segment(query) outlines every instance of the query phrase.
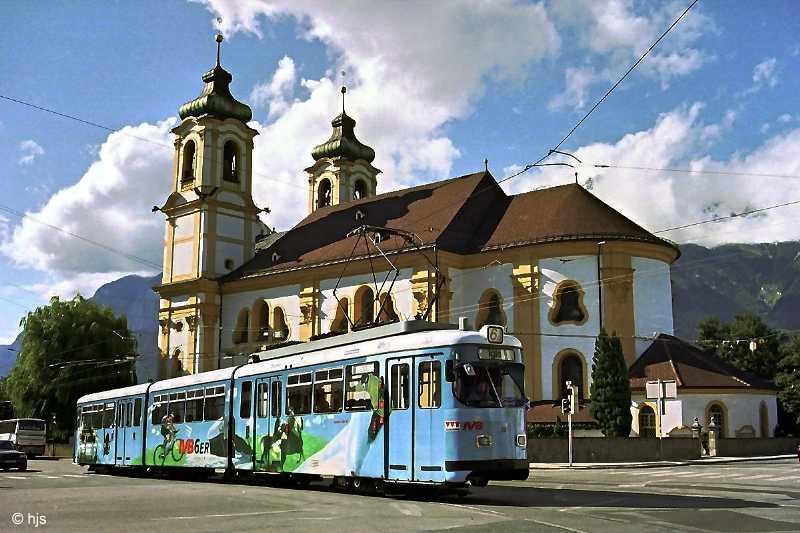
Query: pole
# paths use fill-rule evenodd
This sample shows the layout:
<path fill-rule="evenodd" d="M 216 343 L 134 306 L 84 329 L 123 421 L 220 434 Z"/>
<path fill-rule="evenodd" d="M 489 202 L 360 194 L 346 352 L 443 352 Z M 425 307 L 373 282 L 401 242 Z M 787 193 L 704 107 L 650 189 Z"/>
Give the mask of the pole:
<path fill-rule="evenodd" d="M 572 419 L 572 410 L 568 414 L 568 437 L 569 459 L 569 467 L 571 468 L 573 464 L 573 452 Z"/>
<path fill-rule="evenodd" d="M 665 413 L 665 405 L 664 392 L 665 384 L 660 378 L 658 381 L 657 409 L 658 413 L 658 427 L 659 449 L 659 459 L 663 461 L 663 416 Z"/>

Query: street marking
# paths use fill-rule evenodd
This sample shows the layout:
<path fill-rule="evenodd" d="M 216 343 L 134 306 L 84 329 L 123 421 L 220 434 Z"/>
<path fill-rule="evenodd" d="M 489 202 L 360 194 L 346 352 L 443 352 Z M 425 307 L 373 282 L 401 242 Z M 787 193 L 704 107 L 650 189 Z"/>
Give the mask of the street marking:
<path fill-rule="evenodd" d="M 575 533 L 588 533 L 586 531 L 556 524 L 539 520 L 528 518 L 524 520 L 531 522 L 542 525 L 554 528 L 561 529 Z"/>
<path fill-rule="evenodd" d="M 11 479 L 15 479 L 24 480 L 28 479 L 27 477 L 17 476 L 7 475 L 9 476 L 4 476 Z"/>
<path fill-rule="evenodd" d="M 70 474 L 64 474 L 62 477 L 82 478 L 86 478 L 85 477 L 84 475 Z"/>
<path fill-rule="evenodd" d="M 253 516 L 277 514 L 295 512 L 298 510 L 293 510 L 277 510 L 273 511 L 251 512 L 242 513 L 220 514 L 197 515 L 193 516 L 182 516 L 166 517 L 150 518 L 151 521 L 183 520 L 187 520 L 205 518 L 219 518 Z"/>
<path fill-rule="evenodd" d="M 49 479 L 59 479 L 59 477 L 58 476 L 54 476 L 44 475 L 46 476 L 41 476 L 46 478 Z"/>
<path fill-rule="evenodd" d="M 777 481 L 796 480 L 800 480 L 800 476 L 790 476 L 774 478 L 770 481 Z"/>
<path fill-rule="evenodd" d="M 505 515 L 501 513 L 488 509 L 482 509 L 467 505 L 443 502 L 434 502 L 440 505 L 451 507 L 455 507 L 465 509 L 481 514 L 485 514 L 485 515 L 505 517 Z"/>

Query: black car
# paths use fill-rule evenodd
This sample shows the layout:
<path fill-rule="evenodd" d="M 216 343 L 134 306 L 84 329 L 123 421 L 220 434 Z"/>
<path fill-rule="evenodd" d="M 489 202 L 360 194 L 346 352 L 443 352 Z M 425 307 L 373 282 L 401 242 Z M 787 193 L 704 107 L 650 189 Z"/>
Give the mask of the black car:
<path fill-rule="evenodd" d="M 0 440 L 0 469 L 6 471 L 12 468 L 16 468 L 21 471 L 25 471 L 27 468 L 27 458 L 25 453 L 16 450 L 12 442 L 7 440 Z"/>

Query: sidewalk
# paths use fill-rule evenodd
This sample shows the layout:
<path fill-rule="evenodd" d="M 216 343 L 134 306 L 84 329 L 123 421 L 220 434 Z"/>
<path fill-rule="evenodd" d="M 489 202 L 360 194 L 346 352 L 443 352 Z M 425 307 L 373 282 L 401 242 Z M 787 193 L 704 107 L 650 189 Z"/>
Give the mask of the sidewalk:
<path fill-rule="evenodd" d="M 756 461 L 762 461 L 786 459 L 792 459 L 797 460 L 797 454 L 788 454 L 786 455 L 781 455 L 750 457 L 709 457 L 696 460 L 676 461 L 659 461 L 627 463 L 573 463 L 572 469 L 610 469 L 633 468 L 657 468 L 706 464 L 717 464 Z M 569 469 L 568 463 L 530 463 L 530 470 L 545 469 Z"/>

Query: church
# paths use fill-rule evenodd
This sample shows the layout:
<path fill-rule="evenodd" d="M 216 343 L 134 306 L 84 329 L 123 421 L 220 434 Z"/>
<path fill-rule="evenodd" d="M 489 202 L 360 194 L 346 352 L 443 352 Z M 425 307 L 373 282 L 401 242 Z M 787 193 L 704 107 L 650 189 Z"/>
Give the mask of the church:
<path fill-rule="evenodd" d="M 504 192 L 488 169 L 379 195 L 381 171 L 374 166 L 375 151 L 356 137 L 356 120 L 343 111 L 333 119 L 331 137 L 313 148 L 307 162 L 297 162 L 307 179 L 307 215 L 289 231 L 275 232 L 263 225 L 252 197 L 254 129 L 249 126 L 252 110 L 230 93 L 232 75 L 220 65 L 218 47 L 217 64 L 203 75 L 203 93 L 179 108 L 180 123 L 173 129 L 175 150 L 170 194 L 158 209 L 166 216 L 163 280 L 155 289 L 160 298 L 159 327 L 160 375 L 164 378 L 246 363 L 250 354 L 277 344 L 306 341 L 317 336 L 345 332 L 359 325 L 420 317 L 441 323 L 456 323 L 464 316 L 475 329 L 489 323 L 502 325 L 522 342 L 526 366 L 526 393 L 536 405 L 551 405 L 564 395 L 565 380 L 578 384 L 581 398 L 588 399 L 595 338 L 602 328 L 619 336 L 630 367 L 664 335 L 673 335 L 670 267 L 681 255 L 677 246 L 648 232 L 576 183 L 511 195 Z M 768 412 L 767 433 L 775 422 L 775 392 L 767 388 Z M 634 408 L 634 429 L 639 428 L 637 413 L 647 405 L 644 400 Z M 703 416 L 689 411 L 673 427 L 686 426 L 686 416 Z M 357 229 L 372 228 L 368 236 Z"/>

